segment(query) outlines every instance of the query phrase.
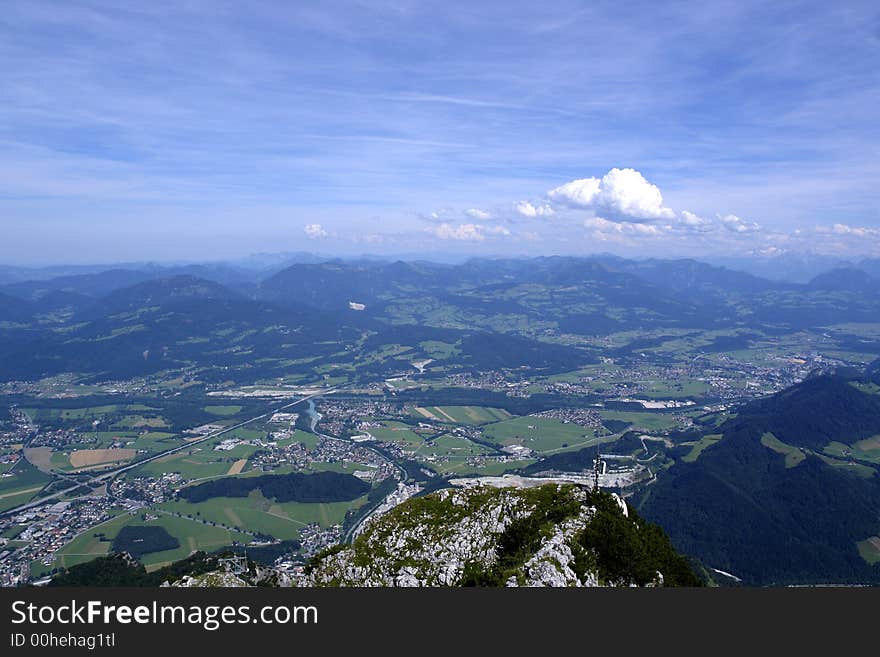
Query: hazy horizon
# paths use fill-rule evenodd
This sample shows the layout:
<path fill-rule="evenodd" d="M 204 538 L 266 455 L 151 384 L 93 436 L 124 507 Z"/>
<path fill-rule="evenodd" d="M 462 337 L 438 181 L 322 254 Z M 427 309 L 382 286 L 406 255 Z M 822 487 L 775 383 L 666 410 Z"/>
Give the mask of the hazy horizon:
<path fill-rule="evenodd" d="M 94 273 L 116 269 L 173 269 L 177 267 L 224 266 L 256 272 L 278 271 L 292 265 L 331 262 L 336 261 L 350 263 L 373 261 L 377 263 L 416 262 L 455 266 L 464 264 L 471 260 L 527 260 L 533 258 L 567 257 L 587 260 L 617 258 L 629 261 L 666 261 L 691 260 L 710 265 L 753 274 L 764 278 L 804 282 L 818 274 L 839 267 L 856 266 L 873 258 L 832 256 L 806 252 L 765 255 L 754 254 L 741 256 L 672 255 L 668 254 L 648 255 L 644 254 L 622 255 L 607 251 L 574 254 L 558 253 L 536 254 L 464 253 L 451 251 L 426 253 L 404 252 L 383 254 L 367 252 L 346 254 L 342 253 L 309 251 L 279 251 L 241 254 L 228 257 L 177 259 L 149 257 L 133 260 L 90 260 L 17 264 L 0 260 L 0 270 L 6 270 L 13 278 L 5 282 L 28 280 L 28 272 L 38 279 L 51 279 L 52 277 Z"/>
<path fill-rule="evenodd" d="M 811 252 L 852 259 L 880 253 L 880 132 L 875 114 L 880 101 L 880 15 L 872 2 L 821 5 L 808 2 L 631 3 L 622 14 L 620 3 L 560 1 L 535 5 L 412 2 L 258 3 L 119 3 L 87 0 L 73 3 L 9 2 L 0 21 L 4 83 L 0 89 L 0 222 L 0 263 L 33 264 L 109 261 L 227 259 L 262 251 L 320 251 L 340 254 L 455 253 L 463 256 L 614 253 L 625 256 L 709 257 Z"/>

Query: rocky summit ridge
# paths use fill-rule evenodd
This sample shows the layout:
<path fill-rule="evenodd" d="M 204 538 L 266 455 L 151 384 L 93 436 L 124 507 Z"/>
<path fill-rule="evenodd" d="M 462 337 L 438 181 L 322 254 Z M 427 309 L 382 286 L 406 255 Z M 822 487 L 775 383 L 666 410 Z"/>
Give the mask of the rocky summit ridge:
<path fill-rule="evenodd" d="M 675 552 L 661 529 L 639 518 L 618 495 L 602 492 L 595 493 L 574 485 L 549 484 L 534 488 L 488 488 L 446 489 L 410 500 L 374 520 L 351 545 L 338 545 L 315 556 L 301 575 L 289 583 L 295 586 L 373 586 L 396 587 L 435 586 L 543 586 L 562 587 L 700 585 L 685 559 Z"/>

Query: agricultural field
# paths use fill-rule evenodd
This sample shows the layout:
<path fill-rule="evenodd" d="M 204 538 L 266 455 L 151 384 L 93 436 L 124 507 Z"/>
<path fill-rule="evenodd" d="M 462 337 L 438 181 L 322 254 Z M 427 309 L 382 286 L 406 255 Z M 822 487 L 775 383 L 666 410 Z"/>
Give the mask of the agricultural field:
<path fill-rule="evenodd" d="M 463 437 L 447 434 L 439 436 L 435 439 L 425 443 L 416 452 L 417 456 L 421 457 L 432 456 L 452 458 L 462 458 L 481 455 L 491 454 L 492 450 L 484 446 L 473 442 Z"/>
<path fill-rule="evenodd" d="M 870 438 L 861 440 L 855 443 L 851 446 L 838 442 L 832 442 L 823 449 L 824 453 L 831 456 L 843 459 L 848 459 L 853 458 L 874 463 L 880 464 L 880 436 L 874 436 Z"/>
<path fill-rule="evenodd" d="M 570 423 L 564 423 L 557 419 L 528 416 L 512 419 L 485 426 L 483 432 L 485 437 L 502 445 L 521 445 L 540 453 L 584 446 L 593 441 L 592 430 Z"/>
<path fill-rule="evenodd" d="M 480 466 L 470 465 L 464 462 L 451 462 L 445 465 L 442 470 L 442 474 L 457 476 L 468 476 L 472 475 L 481 476 L 498 476 L 510 471 L 516 470 L 530 465 L 537 461 L 534 459 L 523 459 L 502 461 L 490 458 L 484 461 Z"/>
<path fill-rule="evenodd" d="M 162 510 L 211 522 L 223 527 L 267 534 L 279 539 L 298 539 L 300 527 L 316 521 L 325 527 L 341 523 L 348 509 L 359 507 L 366 501 L 366 497 L 347 502 L 323 503 L 306 503 L 290 502 L 278 503 L 264 497 L 260 491 L 254 491 L 246 497 L 219 497 L 196 503 L 181 501 L 166 502 L 158 507 Z"/>
<path fill-rule="evenodd" d="M 173 549 L 144 555 L 141 560 L 148 570 L 153 570 L 181 559 L 185 558 L 195 551 L 202 551 L 211 552 L 230 545 L 233 541 L 248 542 L 249 536 L 236 531 L 221 527 L 217 527 L 193 520 L 161 514 L 157 519 L 146 522 L 137 517 L 133 520 L 132 524 L 144 525 L 148 526 L 155 525 L 163 527 L 168 533 L 178 539 L 180 547 Z"/>
<path fill-rule="evenodd" d="M 137 453 L 135 449 L 99 449 L 97 450 L 76 450 L 70 453 L 69 458 L 69 462 L 72 467 L 76 469 L 85 469 L 92 466 L 101 465 L 108 465 L 112 463 L 124 463 L 129 461 L 135 457 Z"/>
<path fill-rule="evenodd" d="M 28 502 L 41 490 L 42 486 L 31 486 L 17 489 L 0 492 L 0 512 L 19 506 Z"/>
<path fill-rule="evenodd" d="M 34 421 L 40 423 L 55 420 L 69 421 L 84 420 L 90 421 L 103 419 L 105 416 L 120 413 L 131 413 L 133 417 L 140 417 L 139 413 L 148 412 L 156 412 L 160 409 L 140 404 L 107 404 L 109 405 L 90 406 L 79 408 L 25 408 L 21 409 Z"/>
<path fill-rule="evenodd" d="M 426 439 L 421 435 L 415 432 L 411 426 L 398 422 L 383 422 L 383 428 L 371 428 L 367 431 L 378 440 L 391 443 L 395 443 L 406 449 L 414 450 L 422 446 Z"/>
<path fill-rule="evenodd" d="M 54 567 L 66 567 L 85 562 L 109 553 L 114 539 L 120 530 L 128 525 L 161 526 L 179 541 L 180 546 L 174 549 L 151 553 L 142 556 L 141 561 L 150 571 L 170 562 L 184 558 L 196 550 L 212 551 L 230 545 L 233 541 L 246 542 L 250 540 L 250 536 L 222 527 L 217 527 L 185 518 L 180 518 L 163 514 L 156 519 L 145 521 L 141 514 L 133 515 L 124 513 L 104 523 L 91 528 L 77 537 L 57 553 Z"/>
<path fill-rule="evenodd" d="M 44 447 L 24 448 L 23 453 L 25 460 L 40 470 L 47 471 L 53 467 L 53 457 L 57 454 L 60 458 L 65 455 L 57 453 L 53 453 L 51 447 Z"/>
<path fill-rule="evenodd" d="M 202 443 L 192 449 L 168 455 L 145 464 L 133 471 L 139 476 L 160 476 L 165 473 L 179 473 L 185 480 L 194 480 L 217 477 L 226 475 L 234 464 L 239 460 L 249 458 L 258 448 L 251 445 L 239 445 L 230 450 L 215 451 L 208 443 Z"/>
<path fill-rule="evenodd" d="M 700 437 L 702 438 L 694 443 L 689 453 L 685 455 L 682 459 L 685 462 L 692 462 L 696 461 L 704 450 L 710 446 L 715 444 L 723 438 L 723 434 L 710 434 Z"/>
<path fill-rule="evenodd" d="M 352 474 L 358 471 L 366 471 L 374 469 L 367 465 L 348 461 L 342 462 L 316 462 L 311 463 L 310 468 L 306 471 L 317 472 L 336 472 L 344 474 Z M 283 474 L 284 472 L 280 469 L 272 470 L 272 474 Z"/>
<path fill-rule="evenodd" d="M 633 425 L 631 429 L 636 430 L 640 429 L 647 432 L 658 431 L 662 431 L 674 428 L 679 422 L 669 413 L 649 412 L 606 410 L 602 409 L 598 412 L 604 419 L 628 422 Z"/>
<path fill-rule="evenodd" d="M 119 428 L 123 429 L 130 428 L 138 429 L 143 428 L 165 428 L 169 427 L 168 421 L 161 417 L 148 417 L 141 415 L 126 415 L 111 425 L 112 428 Z"/>
<path fill-rule="evenodd" d="M 92 448 L 106 448 L 116 442 L 120 442 L 137 441 L 142 435 L 146 436 L 151 434 L 141 434 L 139 431 L 133 430 L 127 431 L 104 431 L 79 433 L 79 443 L 83 445 L 87 445 Z M 168 434 L 164 432 L 154 432 L 152 435 L 168 436 L 173 434 Z"/>
<path fill-rule="evenodd" d="M 451 435 L 442 435 L 434 440 L 427 442 L 415 452 L 414 458 L 442 474 L 483 471 L 472 465 L 467 465 L 466 460 L 471 457 L 484 456 L 493 453 L 493 450 L 462 437 Z"/>
<path fill-rule="evenodd" d="M 144 450 L 147 452 L 159 452 L 169 449 L 178 445 L 179 441 L 175 434 L 155 431 L 141 434 L 134 437 L 124 436 L 119 436 L 119 442 L 124 443 L 125 447 L 138 450 Z"/>
<path fill-rule="evenodd" d="M 479 425 L 506 420 L 512 417 L 510 413 L 502 409 L 476 406 L 430 406 L 424 407 L 418 406 L 413 408 L 412 413 L 413 417 L 448 423 L 467 425 Z"/>
<path fill-rule="evenodd" d="M 212 440 L 205 443 L 207 445 L 215 444 L 227 439 L 236 438 L 242 440 L 262 440 L 266 438 L 267 432 L 264 430 L 255 429 L 247 427 L 241 427 L 223 434 Z"/>
<path fill-rule="evenodd" d="M 90 528 L 75 538 L 56 553 L 55 567 L 68 567 L 91 560 L 97 557 L 108 554 L 112 544 L 112 540 L 121 528 L 132 521 L 133 517 L 129 514 L 123 513 L 103 523 Z"/>
<path fill-rule="evenodd" d="M 440 360 L 450 358 L 460 353 L 459 349 L 453 344 L 440 341 L 429 340 L 420 342 L 419 345 L 429 357 Z"/>
<path fill-rule="evenodd" d="M 880 563 L 880 536 L 873 536 L 857 543 L 860 556 L 868 563 L 873 565 L 879 563 Z"/>
<path fill-rule="evenodd" d="M 873 467 L 845 459 L 844 460 L 838 459 L 822 454 L 814 454 L 827 464 L 833 467 L 850 472 L 868 480 L 875 476 L 877 472 Z"/>
<path fill-rule="evenodd" d="M 805 453 L 800 449 L 789 445 L 777 439 L 775 435 L 769 432 L 762 435 L 761 440 L 761 444 L 776 452 L 785 456 L 785 468 L 793 468 L 800 464 L 806 457 Z"/>
<path fill-rule="evenodd" d="M 856 450 L 866 455 L 873 455 L 875 458 L 880 457 L 880 435 L 876 435 L 856 442 L 853 446 Z"/>
<path fill-rule="evenodd" d="M 210 405 L 203 408 L 205 412 L 215 416 L 224 417 L 228 417 L 233 416 L 241 412 L 243 406 L 237 405 Z"/>
<path fill-rule="evenodd" d="M 668 382 L 665 381 L 661 382 L 654 382 L 645 390 L 639 392 L 639 396 L 649 399 L 665 400 L 666 399 L 676 400 L 697 398 L 709 392 L 709 386 L 705 382 L 699 381 L 692 381 Z"/>
<path fill-rule="evenodd" d="M 0 476 L 0 511 L 13 508 L 28 501 L 49 482 L 50 476 L 42 472 L 26 461 L 20 460 L 15 466 L 7 471 L 4 476 Z"/>
<path fill-rule="evenodd" d="M 227 475 L 231 476 L 240 474 L 244 469 L 249 459 L 243 458 L 245 459 L 240 459 L 234 462 L 227 473 Z"/>
<path fill-rule="evenodd" d="M 288 438 L 277 440 L 278 447 L 285 447 L 292 444 L 299 443 L 303 445 L 310 450 L 314 450 L 321 438 L 313 433 L 300 430 L 297 430 Z"/>

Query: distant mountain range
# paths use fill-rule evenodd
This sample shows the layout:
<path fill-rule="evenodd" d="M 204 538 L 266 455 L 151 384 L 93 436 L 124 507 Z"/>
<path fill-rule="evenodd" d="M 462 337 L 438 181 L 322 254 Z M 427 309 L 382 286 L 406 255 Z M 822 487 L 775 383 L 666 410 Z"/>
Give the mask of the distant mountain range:
<path fill-rule="evenodd" d="M 101 372 L 111 379 L 195 363 L 234 368 L 248 359 L 324 357 L 332 353 L 329 341 L 363 334 L 374 347 L 405 342 L 413 348 L 410 358 L 434 358 L 426 343 L 460 344 L 462 366 L 487 369 L 529 367 L 562 369 L 597 360 L 598 352 L 585 346 L 567 347 L 561 335 L 600 336 L 613 332 L 673 329 L 729 329 L 776 334 L 847 322 L 875 321 L 880 315 L 880 283 L 862 269 L 837 269 L 821 274 L 806 284 L 783 283 L 691 260 L 630 260 L 602 255 L 594 258 L 546 257 L 527 259 L 471 260 L 458 266 L 425 262 L 339 261 L 293 264 L 277 272 L 245 270 L 226 265 L 108 270 L 0 285 L 0 354 L 6 361 L 1 375 L 7 378 L 32 378 L 65 371 Z M 365 372 L 393 371 L 395 361 L 386 359 L 358 366 Z M 622 355 L 637 348 L 635 341 Z"/>

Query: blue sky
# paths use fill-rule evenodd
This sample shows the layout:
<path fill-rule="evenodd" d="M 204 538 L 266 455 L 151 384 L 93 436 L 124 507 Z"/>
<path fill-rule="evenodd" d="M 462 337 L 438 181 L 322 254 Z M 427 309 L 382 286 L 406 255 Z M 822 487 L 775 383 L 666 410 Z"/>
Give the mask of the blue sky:
<path fill-rule="evenodd" d="M 12 2 L 0 13 L 0 262 L 27 263 L 224 258 L 255 252 L 524 254 L 616 252 L 628 255 L 697 255 L 812 251 L 850 256 L 880 254 L 880 12 L 872 2 L 365 2 Z"/>

